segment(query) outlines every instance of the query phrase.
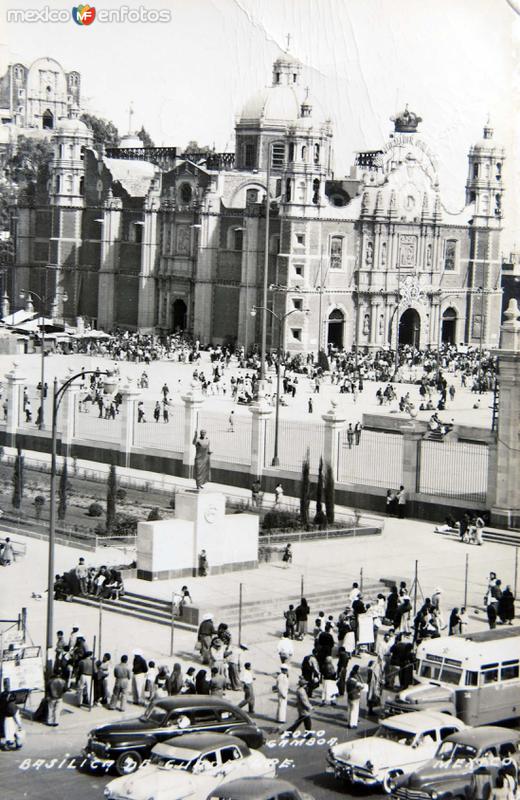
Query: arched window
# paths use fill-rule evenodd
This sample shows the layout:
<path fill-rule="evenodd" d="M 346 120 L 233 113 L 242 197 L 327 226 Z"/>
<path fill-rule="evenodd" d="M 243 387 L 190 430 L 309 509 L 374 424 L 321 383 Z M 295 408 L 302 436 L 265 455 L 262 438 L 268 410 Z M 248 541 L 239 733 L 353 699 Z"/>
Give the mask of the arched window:
<path fill-rule="evenodd" d="M 343 260 L 343 236 L 332 236 L 330 242 L 330 269 L 341 269 Z"/>
<path fill-rule="evenodd" d="M 23 67 L 17 65 L 14 69 L 14 76 L 17 81 L 22 80 L 24 75 L 24 72 Z"/>
<path fill-rule="evenodd" d="M 478 178 L 479 174 L 479 165 L 478 163 L 474 163 L 473 168 L 473 176 L 474 178 Z"/>
<path fill-rule="evenodd" d="M 481 213 L 484 214 L 488 214 L 489 212 L 489 195 L 485 192 L 481 197 Z"/>
<path fill-rule="evenodd" d="M 182 204 L 189 204 L 192 199 L 192 186 L 188 183 L 182 183 L 180 189 L 180 196 Z"/>
<path fill-rule="evenodd" d="M 285 164 L 285 145 L 282 143 L 273 143 L 271 151 L 271 164 L 273 169 L 282 169 Z"/>
<path fill-rule="evenodd" d="M 242 149 L 243 165 L 244 169 L 253 169 L 255 166 L 255 149 L 254 145 L 250 143 L 244 144 Z"/>
<path fill-rule="evenodd" d="M 292 198 L 292 183 L 291 179 L 287 179 L 286 182 L 286 189 L 285 196 L 286 202 L 290 202 Z"/>
<path fill-rule="evenodd" d="M 233 245 L 233 249 L 239 251 L 243 250 L 243 229 L 239 228 L 235 228 L 233 232 L 233 240 L 232 238 Z"/>
<path fill-rule="evenodd" d="M 249 205 L 254 204 L 258 202 L 258 189 L 247 189 L 246 192 L 246 204 Z"/>
<path fill-rule="evenodd" d="M 307 148 L 304 144 L 301 149 L 301 160 L 305 162 L 307 157 Z"/>
<path fill-rule="evenodd" d="M 454 271 L 456 268 L 457 244 L 457 240 L 450 239 L 445 241 L 444 256 L 444 269 L 447 271 Z"/>
<path fill-rule="evenodd" d="M 42 114 L 42 129 L 54 129 L 54 117 L 51 111 L 48 109 Z"/>
<path fill-rule="evenodd" d="M 313 182 L 313 196 L 312 200 L 313 204 L 319 204 L 320 184 L 320 180 L 318 179 L 314 179 Z"/>
<path fill-rule="evenodd" d="M 61 176 L 59 175 L 56 176 L 55 186 L 55 190 L 58 195 L 61 191 Z"/>
<path fill-rule="evenodd" d="M 79 186 L 79 193 L 80 195 L 84 195 L 84 176 L 82 176 L 80 177 Z"/>
<path fill-rule="evenodd" d="M 497 162 L 496 167 L 496 180 L 499 181 L 501 180 L 502 174 L 502 164 L 499 162 Z"/>
<path fill-rule="evenodd" d="M 277 84 L 281 83 L 280 82 L 281 73 L 277 72 L 276 74 L 275 72 L 275 83 Z"/>
<path fill-rule="evenodd" d="M 292 141 L 289 145 L 288 154 L 288 158 L 289 162 L 293 162 L 294 161 L 295 151 L 295 145 Z"/>
<path fill-rule="evenodd" d="M 320 146 L 317 142 L 314 146 L 314 163 L 319 165 L 320 161 Z"/>
<path fill-rule="evenodd" d="M 73 190 L 73 179 L 71 175 L 67 175 L 65 178 L 65 191 L 67 194 L 71 194 Z"/>

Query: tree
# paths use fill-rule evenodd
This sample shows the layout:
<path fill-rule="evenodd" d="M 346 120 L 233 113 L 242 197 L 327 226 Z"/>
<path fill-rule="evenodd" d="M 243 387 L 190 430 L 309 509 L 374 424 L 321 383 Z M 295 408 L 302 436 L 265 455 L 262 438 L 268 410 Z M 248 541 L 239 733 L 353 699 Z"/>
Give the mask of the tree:
<path fill-rule="evenodd" d="M 17 139 L 16 144 L 11 145 L 4 162 L 0 182 L 0 230 L 9 230 L 9 218 L 13 208 L 19 202 L 25 203 L 33 201 L 36 195 L 38 187 L 45 191 L 50 175 L 50 163 L 53 157 L 53 147 L 47 139 L 34 139 L 21 135 Z"/>
<path fill-rule="evenodd" d="M 34 499 L 35 512 L 36 518 L 39 522 L 44 505 L 45 503 L 45 497 L 41 495 L 37 495 Z"/>
<path fill-rule="evenodd" d="M 335 485 L 333 469 L 329 462 L 327 463 L 325 473 L 325 482 L 324 493 L 325 499 L 326 517 L 328 524 L 333 524 L 335 516 Z"/>
<path fill-rule="evenodd" d="M 23 495 L 24 485 L 24 457 L 20 448 L 18 446 L 17 451 L 17 455 L 14 462 L 13 481 L 13 490 L 12 503 L 13 507 L 18 509 L 20 508 Z"/>
<path fill-rule="evenodd" d="M 214 149 L 208 145 L 204 146 L 199 145 L 197 141 L 193 140 L 190 140 L 184 149 L 184 154 L 197 153 L 209 153 L 214 151 Z"/>
<path fill-rule="evenodd" d="M 137 136 L 141 139 L 144 147 L 155 147 L 155 144 L 150 135 L 142 125 L 140 130 L 137 132 Z"/>
<path fill-rule="evenodd" d="M 309 525 L 309 512 L 311 488 L 310 485 L 310 474 L 309 451 L 308 449 L 306 455 L 302 463 L 302 474 L 300 500 L 300 517 L 302 525 L 308 530 Z"/>
<path fill-rule="evenodd" d="M 314 519 L 314 523 L 321 528 L 325 525 L 327 519 L 323 509 L 323 493 L 324 487 L 323 464 L 323 458 L 320 457 L 316 491 L 316 510 Z"/>
<path fill-rule="evenodd" d="M 111 464 L 110 467 L 107 482 L 106 522 L 106 529 L 107 535 L 113 531 L 116 520 L 116 502 L 117 482 L 116 469 L 114 464 Z"/>
<path fill-rule="evenodd" d="M 105 119 L 85 112 L 81 115 L 80 119 L 90 128 L 93 134 L 94 147 L 98 147 L 104 145 L 108 147 L 117 147 L 120 142 L 120 138 L 118 130 L 114 123 Z"/>
<path fill-rule="evenodd" d="M 59 501 L 57 515 L 59 520 L 64 520 L 66 516 L 67 508 L 68 480 L 67 458 L 64 459 L 64 460 L 59 483 Z"/>
<path fill-rule="evenodd" d="M 330 366 L 328 357 L 326 353 L 321 349 L 318 354 L 318 365 L 323 370 L 321 371 L 326 372 L 330 371 Z"/>

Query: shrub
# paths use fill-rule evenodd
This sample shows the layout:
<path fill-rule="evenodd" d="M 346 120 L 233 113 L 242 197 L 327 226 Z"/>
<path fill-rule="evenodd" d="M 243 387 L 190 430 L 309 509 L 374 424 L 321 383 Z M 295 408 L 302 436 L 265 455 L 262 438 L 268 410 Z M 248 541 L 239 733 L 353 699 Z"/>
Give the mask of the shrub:
<path fill-rule="evenodd" d="M 37 520 L 39 520 L 41 515 L 42 510 L 45 503 L 45 497 L 41 495 L 37 495 L 34 499 L 35 512 Z"/>
<path fill-rule="evenodd" d="M 158 521 L 162 519 L 162 516 L 159 508 L 155 507 L 150 510 L 150 511 L 147 518 L 147 521 Z"/>
<path fill-rule="evenodd" d="M 123 513 L 118 513 L 115 518 L 111 533 L 123 536 L 131 536 L 136 535 L 137 531 L 138 518 L 134 515 Z"/>
<path fill-rule="evenodd" d="M 310 495 L 311 491 L 310 482 L 310 474 L 309 451 L 308 449 L 302 464 L 302 475 L 300 489 L 300 517 L 302 525 L 308 530 L 309 525 L 309 517 Z"/>
<path fill-rule="evenodd" d="M 116 499 L 121 502 L 125 500 L 127 495 L 127 491 L 123 488 L 118 488 L 116 492 Z"/>
<path fill-rule="evenodd" d="M 330 524 L 334 523 L 335 513 L 335 486 L 334 475 L 332 466 L 327 462 L 325 474 L 325 481 L 324 490 L 326 514 L 327 522 Z"/>
<path fill-rule="evenodd" d="M 114 530 L 116 514 L 116 502 L 117 482 L 116 469 L 114 464 L 111 464 L 109 470 L 107 481 L 107 496 L 106 519 L 106 528 L 109 533 Z"/>
<path fill-rule="evenodd" d="M 316 511 L 314 519 L 314 523 L 321 528 L 324 527 L 327 520 L 323 508 L 323 493 L 324 487 L 323 464 L 323 458 L 320 456 L 316 494 Z"/>
<path fill-rule="evenodd" d="M 272 509 L 265 514 L 262 523 L 262 529 L 266 531 L 276 529 L 299 529 L 301 524 L 299 514 L 293 511 L 288 510 Z"/>
<path fill-rule="evenodd" d="M 103 508 L 98 502 L 94 502 L 89 505 L 87 513 L 89 517 L 99 517 L 103 515 Z"/>

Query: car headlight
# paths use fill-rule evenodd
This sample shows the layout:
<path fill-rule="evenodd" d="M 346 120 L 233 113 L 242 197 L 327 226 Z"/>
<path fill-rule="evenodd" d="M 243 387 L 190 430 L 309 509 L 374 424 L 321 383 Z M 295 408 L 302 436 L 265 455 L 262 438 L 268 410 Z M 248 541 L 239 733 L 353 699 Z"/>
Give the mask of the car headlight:
<path fill-rule="evenodd" d="M 430 796 L 432 799 L 433 800 L 437 800 L 437 799 L 439 796 L 438 791 L 437 793 L 434 789 L 432 792 L 431 790 Z"/>
<path fill-rule="evenodd" d="M 104 796 L 107 798 L 109 798 L 111 794 L 110 789 L 107 787 L 105 787 L 104 790 Z"/>

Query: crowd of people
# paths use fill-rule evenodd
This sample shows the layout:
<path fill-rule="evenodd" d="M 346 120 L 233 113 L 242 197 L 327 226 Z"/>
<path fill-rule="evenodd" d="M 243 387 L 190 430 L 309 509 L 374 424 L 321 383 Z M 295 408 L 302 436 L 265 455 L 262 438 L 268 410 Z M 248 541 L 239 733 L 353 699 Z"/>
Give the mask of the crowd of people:
<path fill-rule="evenodd" d="M 76 596 L 92 596 L 102 599 L 117 600 L 125 594 L 123 578 L 120 569 L 104 565 L 98 566 L 87 566 L 85 558 L 81 556 L 75 568 L 55 576 L 54 587 L 54 599 L 69 601 Z"/>

